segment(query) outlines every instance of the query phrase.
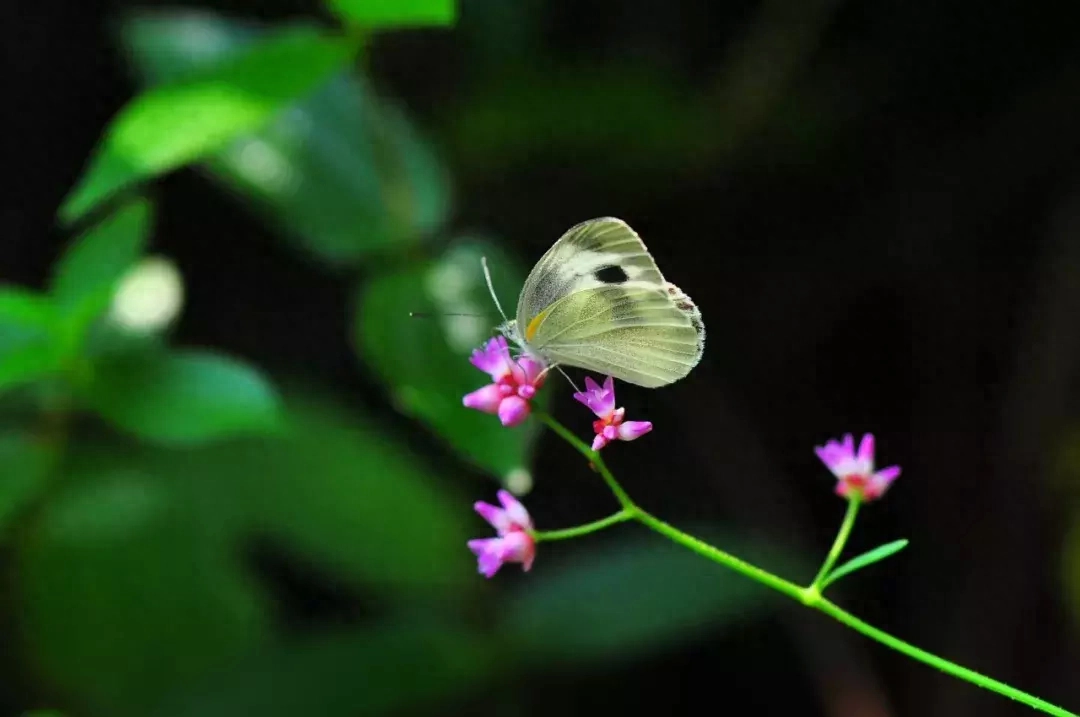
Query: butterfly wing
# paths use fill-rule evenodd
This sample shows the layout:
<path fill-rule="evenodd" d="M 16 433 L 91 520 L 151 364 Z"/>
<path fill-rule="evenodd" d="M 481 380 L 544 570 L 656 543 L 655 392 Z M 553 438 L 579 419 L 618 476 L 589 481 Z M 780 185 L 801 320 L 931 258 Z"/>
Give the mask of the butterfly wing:
<path fill-rule="evenodd" d="M 705 332 L 699 311 L 685 294 L 664 279 L 639 236 L 620 219 L 604 218 L 581 223 L 565 233 L 537 264 L 523 288 L 518 307 L 518 325 L 529 348 L 553 362 L 570 365 L 613 376 L 621 380 L 648 387 L 664 386 L 685 376 L 701 359 Z"/>

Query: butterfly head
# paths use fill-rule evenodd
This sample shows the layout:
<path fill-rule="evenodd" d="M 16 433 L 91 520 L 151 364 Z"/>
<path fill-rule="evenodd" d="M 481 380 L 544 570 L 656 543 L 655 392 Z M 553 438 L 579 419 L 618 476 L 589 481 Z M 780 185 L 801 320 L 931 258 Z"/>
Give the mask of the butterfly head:
<path fill-rule="evenodd" d="M 502 323 L 497 327 L 497 331 L 504 336 L 510 342 L 522 350 L 527 350 L 527 343 L 519 328 L 517 321 L 513 319 L 508 319 Z"/>

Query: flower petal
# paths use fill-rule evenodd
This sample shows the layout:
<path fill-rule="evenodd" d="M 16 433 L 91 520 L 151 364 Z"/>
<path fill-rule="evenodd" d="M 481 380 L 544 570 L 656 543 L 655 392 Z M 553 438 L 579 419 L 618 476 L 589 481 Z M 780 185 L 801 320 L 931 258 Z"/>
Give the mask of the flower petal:
<path fill-rule="evenodd" d="M 505 513 L 511 523 L 523 529 L 532 530 L 532 525 L 531 518 L 527 510 L 522 503 L 515 498 L 508 490 L 499 490 L 497 496 L 505 511 L 499 511 Z"/>
<path fill-rule="evenodd" d="M 517 364 L 520 368 L 524 378 L 523 383 L 539 388 L 543 384 L 547 371 L 547 365 L 541 360 L 533 356 L 525 355 L 518 359 Z"/>
<path fill-rule="evenodd" d="M 510 374 L 513 366 L 508 347 L 505 337 L 500 336 L 490 339 L 483 348 L 474 350 L 469 360 L 477 368 L 487 373 L 496 381 Z"/>
<path fill-rule="evenodd" d="M 838 475 L 837 468 L 843 459 L 842 449 L 835 442 L 831 441 L 822 447 L 815 447 L 815 453 L 827 468 L 836 475 Z"/>
<path fill-rule="evenodd" d="M 476 539 L 468 541 L 467 545 L 476 556 L 478 560 L 478 571 L 489 579 L 495 575 L 504 562 L 503 557 L 504 551 L 502 538 L 489 538 L 487 539 Z"/>
<path fill-rule="evenodd" d="M 873 434 L 867 433 L 861 439 L 856 456 L 856 460 L 858 464 L 858 471 L 867 474 L 873 473 L 875 440 Z"/>
<path fill-rule="evenodd" d="M 610 376 L 606 379 L 603 387 L 599 386 L 590 376 L 585 378 L 586 391 L 574 393 L 574 398 L 588 407 L 596 415 L 601 418 L 607 418 L 615 408 L 615 400 L 613 386 L 613 380 Z"/>
<path fill-rule="evenodd" d="M 517 425 L 521 423 L 528 417 L 530 410 L 530 404 L 524 399 L 515 395 L 504 398 L 499 404 L 497 413 L 502 424 L 508 427 Z"/>
<path fill-rule="evenodd" d="M 871 475 L 869 482 L 865 491 L 865 495 L 868 500 L 879 498 L 887 491 L 891 484 L 900 474 L 901 470 L 899 466 L 891 466 Z"/>
<path fill-rule="evenodd" d="M 837 478 L 841 478 L 852 473 L 869 472 L 860 470 L 860 466 L 855 457 L 853 436 L 846 434 L 842 443 L 831 440 L 822 447 L 816 447 L 815 452 L 825 465 Z"/>
<path fill-rule="evenodd" d="M 608 439 L 606 439 L 602 433 L 598 433 L 594 438 L 593 442 L 591 447 L 593 451 L 598 451 L 604 447 L 608 443 Z"/>
<path fill-rule="evenodd" d="M 499 535 L 503 535 L 511 529 L 512 525 L 513 519 L 506 510 L 482 501 L 478 501 L 473 505 L 476 512 L 495 528 Z"/>
<path fill-rule="evenodd" d="M 606 414 L 612 412 L 615 408 L 616 401 L 614 388 L 613 377 L 609 375 L 605 380 L 601 394 L 598 399 L 600 404 L 599 408 Z"/>
<path fill-rule="evenodd" d="M 647 421 L 626 421 L 618 426 L 618 438 L 624 441 L 632 441 L 644 435 L 652 430 L 653 426 L 651 422 Z"/>
<path fill-rule="evenodd" d="M 900 475 L 902 469 L 898 466 L 890 466 L 879 471 L 874 476 L 879 480 L 887 482 L 885 483 L 890 483 Z"/>
<path fill-rule="evenodd" d="M 502 562 L 517 562 L 522 563 L 524 571 L 529 570 L 535 557 L 535 542 L 530 535 L 522 531 L 512 531 L 502 539 L 502 551 L 501 558 Z"/>
<path fill-rule="evenodd" d="M 496 414 L 502 401 L 505 397 L 504 387 L 498 384 L 490 384 L 463 396 L 463 405 L 490 414 Z"/>

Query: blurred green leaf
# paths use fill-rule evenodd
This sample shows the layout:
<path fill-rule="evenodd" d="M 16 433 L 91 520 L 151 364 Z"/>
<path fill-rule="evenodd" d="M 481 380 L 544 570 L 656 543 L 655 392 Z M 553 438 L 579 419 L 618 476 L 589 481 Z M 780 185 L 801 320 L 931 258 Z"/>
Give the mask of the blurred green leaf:
<path fill-rule="evenodd" d="M 352 50 L 345 40 L 324 35 L 310 28 L 292 27 L 277 33 L 249 49 L 177 82 L 144 92 L 130 102 L 112 121 L 87 171 L 59 210 L 64 222 L 72 222 L 118 190 L 130 184 L 160 174 L 218 151 L 240 134 L 258 129 L 286 104 L 311 91 L 347 62 Z"/>
<path fill-rule="evenodd" d="M 9 432 L 0 434 L 0 529 L 5 528 L 10 520 L 37 495 L 44 484 L 47 474 L 54 466 L 57 456 L 44 441 L 38 440 L 29 434 Z"/>
<path fill-rule="evenodd" d="M 434 25 L 441 26 L 452 25 L 456 18 L 456 0 L 326 0 L 327 7 L 338 14 L 344 21 L 366 29 L 375 29 L 396 27 Z"/>
<path fill-rule="evenodd" d="M 0 286 L 0 392 L 51 374 L 60 369 L 60 355 L 56 348 L 55 333 L 56 317 L 54 308 L 49 298 L 22 288 Z"/>
<path fill-rule="evenodd" d="M 388 386 L 398 410 L 425 423 L 468 459 L 505 480 L 513 472 L 526 470 L 537 431 L 531 423 L 508 430 L 495 417 L 463 407 L 461 397 L 491 380 L 467 361 L 469 354 L 491 335 L 499 321 L 483 277 L 480 258 L 486 254 L 501 304 L 509 311 L 516 305 L 516 293 L 524 279 L 520 269 L 492 244 L 474 239 L 456 242 L 440 259 L 415 265 L 372 279 L 358 295 L 354 320 L 355 342 L 360 356 Z M 427 318 L 410 318 L 411 311 L 429 313 Z M 542 390 L 537 400 L 544 406 L 548 392 Z M 475 317 L 445 315 L 458 313 L 479 314 Z"/>
<path fill-rule="evenodd" d="M 396 108 L 379 98 L 362 78 L 343 72 L 318 91 L 298 102 L 257 132 L 246 134 L 211 156 L 206 164 L 212 176 L 231 190 L 230 194 L 247 198 L 275 230 L 284 230 L 287 238 L 323 260 L 336 265 L 351 265 L 373 253 L 412 245 L 432 235 L 443 223 L 449 210 L 450 193 L 447 173 L 413 126 Z M 247 47 L 260 32 L 254 24 L 228 20 L 205 12 L 175 11 L 136 14 L 124 24 L 122 36 L 130 61 L 145 83 L 171 82 Z"/>
<path fill-rule="evenodd" d="M 544 157 L 547 162 L 570 156 L 583 172 L 602 173 L 640 191 L 653 191 L 651 183 L 641 181 L 642 166 L 670 173 L 713 167 L 726 140 L 716 133 L 724 114 L 703 100 L 700 90 L 680 86 L 678 77 L 654 65 L 608 63 L 596 66 L 547 67 L 517 62 L 496 65 L 495 74 L 473 97 L 466 97 L 450 117 L 448 129 L 458 161 L 473 171 L 496 172 Z"/>
<path fill-rule="evenodd" d="M 144 251 L 151 222 L 152 205 L 147 200 L 139 198 L 113 212 L 98 225 L 75 240 L 56 265 L 51 284 L 51 293 L 64 325 L 66 340 L 80 343 L 90 323 L 107 309 L 119 282 L 138 260 Z"/>
<path fill-rule="evenodd" d="M 901 539 L 880 546 L 856 557 L 835 568 L 821 584 L 822 589 L 843 577 L 887 558 L 905 548 L 909 541 L 905 539 Z"/>
<path fill-rule="evenodd" d="M 401 714 L 404 709 L 446 705 L 447 700 L 467 693 L 488 678 L 494 660 L 489 645 L 464 630 L 438 625 L 393 624 L 331 635 L 291 645 L 253 659 L 236 670 L 220 676 L 186 699 L 180 699 L 157 713 L 155 717 L 235 717 L 242 714 L 263 717 L 296 717 L 300 715 L 366 715 Z"/>
<path fill-rule="evenodd" d="M 620 539 L 617 545 L 581 553 L 546 575 L 538 560 L 530 585 L 513 599 L 504 601 L 502 627 L 507 639 L 531 659 L 574 664 L 593 661 L 628 658 L 700 636 L 704 629 L 755 617 L 773 605 L 768 590 L 655 535 L 647 541 Z M 553 544 L 539 546 L 542 552 L 555 549 Z"/>
<path fill-rule="evenodd" d="M 149 350 L 110 357 L 99 362 L 85 391 L 85 398 L 93 409 L 118 426 L 143 439 L 172 444 L 193 444 L 241 435 L 271 431 L 279 426 L 279 401 L 274 389 L 256 369 L 235 359 L 213 353 L 196 351 L 169 352 Z"/>
<path fill-rule="evenodd" d="M 185 482 L 215 512 L 223 511 L 233 534 L 267 537 L 299 556 L 394 597 L 423 594 L 441 602 L 476 583 L 472 557 L 465 546 L 472 517 L 466 500 L 439 486 L 404 446 L 367 419 L 312 399 L 290 399 L 288 429 L 275 437 L 242 440 L 174 454 L 170 474 Z"/>
<path fill-rule="evenodd" d="M 253 587 L 231 563 L 233 556 L 217 547 L 199 512 L 171 485 L 145 474 L 100 465 L 80 464 L 67 473 L 67 488 L 53 498 L 18 547 L 16 595 L 21 636 L 42 679 L 64 695 L 77 695 L 90 714 L 109 714 L 115 717 L 142 717 L 168 690 L 226 666 L 264 640 L 269 618 Z"/>

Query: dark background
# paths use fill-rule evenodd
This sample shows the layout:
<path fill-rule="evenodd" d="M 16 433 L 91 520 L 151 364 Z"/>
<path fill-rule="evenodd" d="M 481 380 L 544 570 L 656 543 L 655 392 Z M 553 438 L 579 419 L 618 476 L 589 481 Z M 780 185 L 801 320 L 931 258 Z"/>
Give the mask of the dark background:
<path fill-rule="evenodd" d="M 905 471 L 885 500 L 864 510 L 851 550 L 906 536 L 912 545 L 897 557 L 844 583 L 834 598 L 855 614 L 922 647 L 1066 706 L 1079 706 L 1077 610 L 1080 561 L 1068 537 L 1077 520 L 1074 383 L 1080 363 L 1080 93 L 1080 57 L 1069 12 L 1044 3 L 740 2 L 563 2 L 464 0 L 456 29 L 384 33 L 373 43 L 369 66 L 376 86 L 398 99 L 434 144 L 455 178 L 452 228 L 491 231 L 529 266 L 566 227 L 591 216 L 618 215 L 640 231 L 666 275 L 696 299 L 709 330 L 705 358 L 688 379 L 662 391 L 620 390 L 629 413 L 655 422 L 652 436 L 610 450 L 612 468 L 639 503 L 677 525 L 714 524 L 813 556 L 826 550 L 844 509 L 811 447 L 846 431 L 876 433 L 881 464 L 900 463 Z M 437 714 L 544 714 L 748 712 L 838 715 L 1023 715 L 1029 710 L 918 665 L 798 606 L 783 606 L 770 616 L 706 630 L 680 646 L 589 670 L 544 672 L 437 706 Z M 196 173 L 182 170 L 155 184 L 159 213 L 152 246 L 183 266 L 188 300 L 175 342 L 224 348 L 273 371 L 308 373 L 398 422 L 376 381 L 360 369 L 344 334 L 351 283 L 338 273 L 300 261 L 245 209 Z M 10 183 L 1 201 L 0 276 L 7 282 L 41 286 L 66 237 L 53 217 L 108 120 L 136 89 L 118 49 L 112 24 L 133 5 L 37 0 L 0 9 L 5 76 L 5 168 Z M 570 525 L 603 515 L 611 500 L 574 452 L 544 435 L 535 464 L 536 487 L 525 501 L 542 528 Z M 250 557 L 297 628 L 346 620 L 357 611 L 355 597 L 333 579 L 267 549 Z M 278 20 L 321 13 L 313 1 L 201 3 L 235 16 Z M 5 682 L 7 713 L 48 701 L 50 693 L 13 670 Z M 553 397 L 555 414 L 584 431 L 581 414 L 560 384 Z M 543 547 L 530 581 L 544 582 L 544 565 L 578 549 L 572 544 Z M 499 574 L 490 590 L 529 589 L 520 576 Z M 470 499 L 491 499 L 491 485 L 468 483 Z M 419 438 L 415 451 L 438 450 Z"/>

